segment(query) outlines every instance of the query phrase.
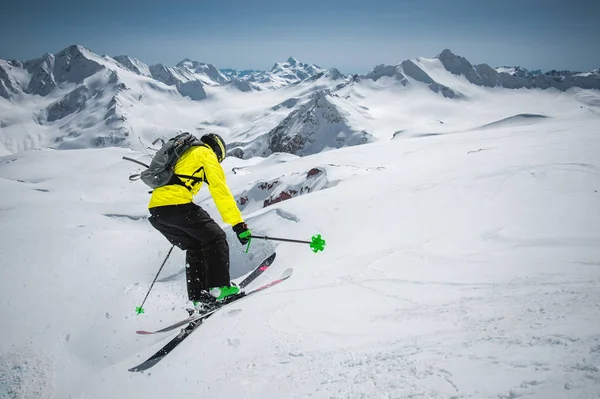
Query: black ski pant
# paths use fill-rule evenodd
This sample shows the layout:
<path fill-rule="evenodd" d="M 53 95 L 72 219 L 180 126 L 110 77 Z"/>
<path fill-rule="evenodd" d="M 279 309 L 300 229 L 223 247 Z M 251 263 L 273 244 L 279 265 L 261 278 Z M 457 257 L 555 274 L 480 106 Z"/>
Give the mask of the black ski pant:
<path fill-rule="evenodd" d="M 230 267 L 229 248 L 225 233 L 217 223 L 200 207 L 192 202 L 188 204 L 163 206 L 151 208 L 149 220 L 153 227 L 163 234 L 170 242 L 186 252 L 186 273 L 188 296 L 191 301 L 200 301 L 202 297 L 201 292 L 209 288 L 230 285 L 229 265 Z"/>

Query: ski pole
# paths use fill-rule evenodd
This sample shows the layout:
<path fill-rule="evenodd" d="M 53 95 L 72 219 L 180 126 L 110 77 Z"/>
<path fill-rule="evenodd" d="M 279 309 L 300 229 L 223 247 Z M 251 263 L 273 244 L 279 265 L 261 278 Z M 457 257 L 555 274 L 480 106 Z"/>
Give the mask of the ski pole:
<path fill-rule="evenodd" d="M 143 306 L 151 291 L 160 273 L 171 253 L 175 245 L 173 245 L 169 251 L 159 270 L 154 279 L 142 303 L 140 306 L 136 307 L 136 311 L 137 315 L 143 314 L 144 312 Z"/>
<path fill-rule="evenodd" d="M 262 236 L 255 236 L 253 235 L 249 237 L 253 239 L 258 239 L 278 241 L 297 243 L 305 244 L 309 244 L 310 248 L 316 253 L 320 250 L 323 251 L 326 243 L 321 237 L 320 234 L 312 237 L 311 241 L 298 240 L 294 239 L 281 238 Z"/>

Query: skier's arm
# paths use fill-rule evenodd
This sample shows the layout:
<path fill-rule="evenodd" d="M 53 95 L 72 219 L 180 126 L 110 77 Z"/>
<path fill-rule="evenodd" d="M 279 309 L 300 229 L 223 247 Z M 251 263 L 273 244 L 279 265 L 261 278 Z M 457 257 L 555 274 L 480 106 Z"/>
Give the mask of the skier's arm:
<path fill-rule="evenodd" d="M 233 226 L 244 222 L 241 213 L 238 208 L 236 202 L 227 185 L 224 171 L 221 165 L 218 161 L 215 155 L 212 152 L 206 155 L 205 163 L 205 177 L 208 182 L 208 186 L 214 201 L 219 211 L 224 222 Z"/>

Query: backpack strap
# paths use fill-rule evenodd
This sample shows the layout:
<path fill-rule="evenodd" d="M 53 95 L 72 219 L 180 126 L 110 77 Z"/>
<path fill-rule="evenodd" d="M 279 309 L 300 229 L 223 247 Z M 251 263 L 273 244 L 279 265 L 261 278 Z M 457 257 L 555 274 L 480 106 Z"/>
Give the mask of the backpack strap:
<path fill-rule="evenodd" d="M 204 171 L 204 167 L 203 166 L 194 171 L 192 175 L 190 175 L 174 174 L 172 179 L 171 180 L 170 184 L 175 184 L 182 185 L 190 190 L 193 188 L 188 186 L 181 180 L 182 178 L 187 179 L 193 180 L 194 182 L 192 186 L 201 182 L 205 182 L 208 186 L 209 184 L 208 180 L 204 177 L 192 176 L 199 172 Z"/>
<path fill-rule="evenodd" d="M 122 158 L 129 161 L 136 163 L 143 166 L 147 168 L 150 166 L 146 164 L 137 160 L 124 156 Z M 136 181 L 140 179 L 141 178 L 141 174 L 134 174 L 129 176 L 129 180 L 132 181 Z"/>

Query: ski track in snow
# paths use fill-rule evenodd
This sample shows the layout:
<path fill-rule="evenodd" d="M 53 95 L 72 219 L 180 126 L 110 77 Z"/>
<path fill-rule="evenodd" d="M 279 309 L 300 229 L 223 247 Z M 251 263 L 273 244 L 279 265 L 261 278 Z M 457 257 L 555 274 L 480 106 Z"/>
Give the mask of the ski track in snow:
<path fill-rule="evenodd" d="M 514 398 L 534 394 L 544 397 L 543 391 L 555 397 L 570 398 L 598 394 L 600 350 L 600 333 L 582 336 L 571 325 L 589 317 L 594 320 L 598 304 L 597 278 L 572 282 L 553 282 L 543 278 L 524 278 L 504 284 L 465 284 L 400 281 L 385 279 L 347 282 L 349 284 L 397 301 L 396 310 L 363 322 L 374 326 L 379 321 L 386 324 L 383 330 L 371 331 L 368 327 L 359 333 L 343 324 L 352 316 L 351 310 L 339 315 L 342 304 L 358 294 L 353 290 L 336 297 L 330 317 L 318 317 L 328 327 L 316 328 L 301 321 L 298 315 L 319 313 L 318 307 L 296 306 L 271 318 L 271 326 L 276 330 L 317 340 L 329 339 L 336 340 L 349 336 L 380 337 L 377 343 L 356 347 L 352 346 L 328 353 L 290 353 L 287 359 L 279 362 L 277 368 L 288 368 L 271 377 L 270 381 L 287 381 L 276 389 L 281 397 L 365 398 L 374 397 L 403 397 L 430 398 L 467 397 L 478 398 L 499 397 Z M 440 296 L 433 291 L 444 290 L 448 300 L 435 304 L 419 303 L 416 297 Z M 321 380 L 321 387 L 303 388 L 302 379 Z M 335 331 L 341 322 L 348 334 Z M 495 390 L 500 386 L 511 386 L 506 392 Z M 246 397 L 262 396 L 259 391 Z M 468 374 L 463 368 L 468 363 Z M 265 365 L 257 365 L 262 371 Z M 411 294 L 403 297 L 405 291 Z"/>

